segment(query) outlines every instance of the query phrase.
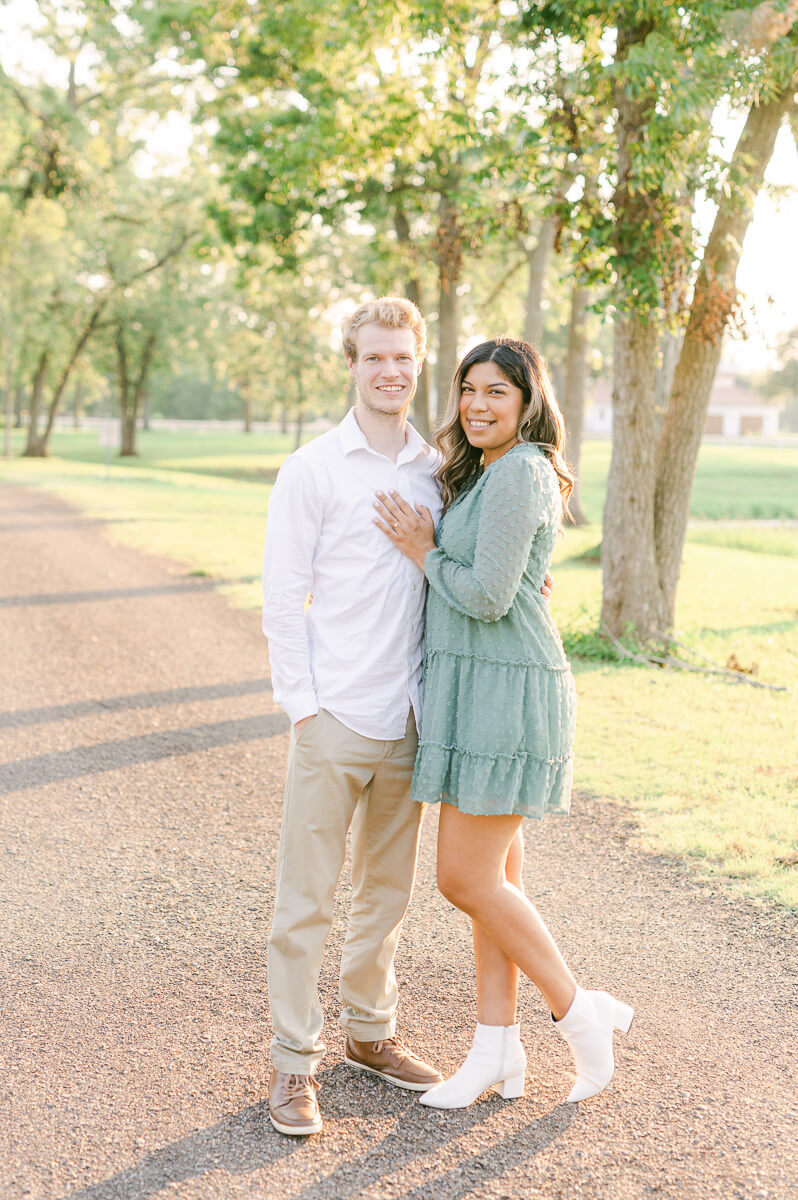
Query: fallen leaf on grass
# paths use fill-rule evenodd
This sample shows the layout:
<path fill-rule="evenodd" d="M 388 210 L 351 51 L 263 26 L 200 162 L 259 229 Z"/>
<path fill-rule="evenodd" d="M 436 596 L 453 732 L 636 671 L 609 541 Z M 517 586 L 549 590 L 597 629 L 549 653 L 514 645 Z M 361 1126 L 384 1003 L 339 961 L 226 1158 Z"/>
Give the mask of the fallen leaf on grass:
<path fill-rule="evenodd" d="M 785 868 L 798 866 L 798 852 L 785 856 L 779 857 L 775 859 L 776 864 Z"/>
<path fill-rule="evenodd" d="M 726 669 L 748 675 L 757 675 L 759 668 L 756 662 L 751 663 L 751 665 L 746 667 L 741 663 L 733 651 L 729 656 L 726 662 Z"/>

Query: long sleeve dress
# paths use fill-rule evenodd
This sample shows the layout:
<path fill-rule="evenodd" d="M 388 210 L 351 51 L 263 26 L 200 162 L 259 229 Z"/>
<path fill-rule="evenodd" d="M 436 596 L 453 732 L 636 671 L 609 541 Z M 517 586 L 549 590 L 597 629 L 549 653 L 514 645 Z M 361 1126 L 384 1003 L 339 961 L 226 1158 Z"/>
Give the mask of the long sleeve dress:
<path fill-rule="evenodd" d="M 429 582 L 426 615 L 423 724 L 412 786 L 413 799 L 429 803 L 444 801 L 470 814 L 516 814 L 541 818 L 546 811 L 567 813 L 570 803 L 575 707 L 574 681 L 542 588 L 562 520 L 558 481 L 550 461 L 537 446 L 521 442 L 489 466 L 470 489 L 461 494 L 444 515 L 436 531 L 436 548 L 426 554 L 425 572 Z"/>

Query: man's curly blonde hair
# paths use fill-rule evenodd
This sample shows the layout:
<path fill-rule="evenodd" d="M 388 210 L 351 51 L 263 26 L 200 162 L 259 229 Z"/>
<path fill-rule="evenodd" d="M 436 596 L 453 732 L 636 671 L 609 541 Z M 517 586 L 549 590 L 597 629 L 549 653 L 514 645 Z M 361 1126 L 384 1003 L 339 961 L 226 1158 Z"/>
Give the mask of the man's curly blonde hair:
<path fill-rule="evenodd" d="M 427 349 L 427 333 L 425 320 L 417 307 L 408 299 L 399 297 L 386 296 L 360 305 L 343 323 L 342 328 L 344 352 L 348 360 L 355 362 L 357 358 L 357 332 L 362 325 L 375 324 L 388 328 L 409 328 L 414 334 L 417 361 L 423 362 Z"/>

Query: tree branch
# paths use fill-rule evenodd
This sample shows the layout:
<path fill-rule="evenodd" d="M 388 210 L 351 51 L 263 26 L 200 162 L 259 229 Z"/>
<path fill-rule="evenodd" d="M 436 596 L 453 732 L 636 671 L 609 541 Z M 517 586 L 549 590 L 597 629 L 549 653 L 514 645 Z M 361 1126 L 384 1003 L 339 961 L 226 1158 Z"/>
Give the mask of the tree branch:
<path fill-rule="evenodd" d="M 670 667 L 695 673 L 722 677 L 737 683 L 744 683 L 756 688 L 783 692 L 788 691 L 787 687 L 768 684 L 751 678 L 746 674 L 717 666 L 701 667 L 670 655 L 661 656 L 637 654 L 627 648 L 602 623 L 601 632 L 612 644 L 621 659 L 633 661 L 641 665 L 661 668 Z M 655 634 L 654 637 L 678 645 L 675 640 L 663 635 Z M 707 662 L 712 661 L 701 656 Z"/>

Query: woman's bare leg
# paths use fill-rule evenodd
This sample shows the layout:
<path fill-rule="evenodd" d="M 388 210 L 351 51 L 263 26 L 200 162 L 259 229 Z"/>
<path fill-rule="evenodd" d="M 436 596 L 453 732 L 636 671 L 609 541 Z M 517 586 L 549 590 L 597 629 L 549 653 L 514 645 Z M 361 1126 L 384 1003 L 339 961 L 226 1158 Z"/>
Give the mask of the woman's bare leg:
<path fill-rule="evenodd" d="M 535 983 L 556 1019 L 560 1019 L 568 1011 L 576 991 L 576 983 L 542 919 L 520 889 L 505 874 L 509 850 L 523 820 L 517 816 L 473 816 L 443 802 L 441 806 L 438 841 L 438 886 L 445 897 L 469 915 L 480 930 L 479 937 L 484 979 L 479 994 L 486 997 L 491 967 L 497 970 L 499 986 L 504 988 L 502 1003 L 495 1007 L 503 1016 L 508 998 L 506 973 L 502 978 L 500 962 L 483 943 L 484 936 Z M 514 1021 L 485 1021 L 480 1023 L 510 1024 Z M 488 1011 L 494 1015 L 492 1004 Z"/>
<path fill-rule="evenodd" d="M 519 970 L 515 963 L 507 957 L 491 936 L 476 920 L 472 921 L 477 990 L 477 1020 L 481 1025 L 508 1026 L 515 1024 L 516 1016 Z M 519 825 L 506 854 L 504 872 L 507 881 L 523 893 L 522 871 L 524 852 L 523 835 Z"/>

